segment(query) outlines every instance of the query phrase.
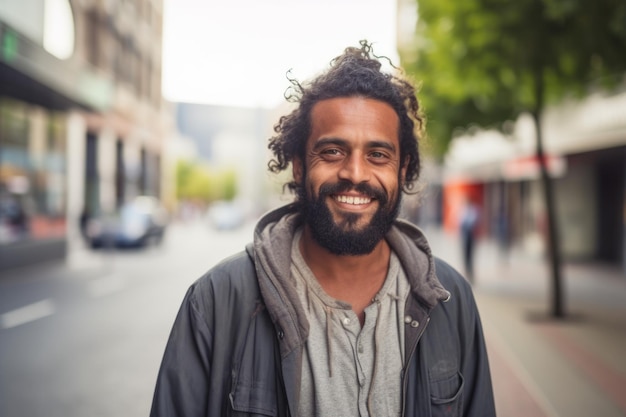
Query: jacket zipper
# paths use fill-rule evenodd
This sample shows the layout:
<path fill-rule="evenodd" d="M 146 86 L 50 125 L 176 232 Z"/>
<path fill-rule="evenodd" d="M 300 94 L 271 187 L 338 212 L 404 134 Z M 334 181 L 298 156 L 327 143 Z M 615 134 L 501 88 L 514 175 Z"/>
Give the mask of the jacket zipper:
<path fill-rule="evenodd" d="M 425 323 L 422 327 L 421 331 L 418 334 L 416 341 L 413 345 L 410 354 L 406 363 L 407 364 L 404 373 L 403 377 L 402 400 L 402 409 L 401 416 L 404 417 L 406 409 L 406 398 L 408 386 L 408 382 L 407 373 L 412 359 L 415 353 L 416 348 L 427 326 L 430 321 L 430 316 L 428 316 Z"/>

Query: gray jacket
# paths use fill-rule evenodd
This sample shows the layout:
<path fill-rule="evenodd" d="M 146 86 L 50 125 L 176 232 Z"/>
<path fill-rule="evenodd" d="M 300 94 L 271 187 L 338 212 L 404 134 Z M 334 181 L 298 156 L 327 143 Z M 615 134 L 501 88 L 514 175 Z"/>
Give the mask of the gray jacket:
<path fill-rule="evenodd" d="M 194 283 L 187 292 L 171 332 L 159 373 L 151 411 L 151 417 L 196 416 L 297 416 L 303 347 L 308 333 L 308 322 L 289 279 L 292 234 L 301 221 L 292 206 L 285 206 L 265 216 L 257 225 L 253 242 L 245 251 L 223 261 Z M 405 322 L 405 341 L 406 363 L 401 376 L 403 383 L 403 416 L 495 416 L 490 374 L 481 325 L 471 289 L 467 282 L 446 263 L 432 256 L 428 244 L 419 229 L 407 222 L 397 220 L 386 238 L 401 262 L 412 288 L 406 307 Z"/>

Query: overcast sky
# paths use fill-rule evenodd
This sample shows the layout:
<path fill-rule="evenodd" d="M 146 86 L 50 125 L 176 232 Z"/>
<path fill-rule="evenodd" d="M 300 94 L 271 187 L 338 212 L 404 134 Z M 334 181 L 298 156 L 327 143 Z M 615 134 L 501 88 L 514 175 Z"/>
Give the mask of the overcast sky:
<path fill-rule="evenodd" d="M 163 93 L 168 100 L 222 105 L 250 107 L 274 107 L 283 100 L 283 92 L 289 86 L 284 74 L 290 69 L 297 79 L 305 79 L 326 68 L 331 59 L 342 52 L 346 46 L 356 46 L 361 38 L 374 42 L 374 50 L 379 55 L 385 55 L 398 62 L 396 47 L 396 0 L 240 0 L 236 1 L 212 0 L 164 0 Z"/>

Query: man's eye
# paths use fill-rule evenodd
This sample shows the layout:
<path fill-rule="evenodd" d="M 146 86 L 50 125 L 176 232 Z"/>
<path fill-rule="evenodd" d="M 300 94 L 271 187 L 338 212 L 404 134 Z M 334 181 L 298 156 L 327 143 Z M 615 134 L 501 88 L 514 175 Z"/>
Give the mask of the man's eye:
<path fill-rule="evenodd" d="M 376 159 L 382 159 L 387 157 L 386 153 L 375 151 L 370 153 L 370 157 Z"/>
<path fill-rule="evenodd" d="M 333 148 L 329 149 L 327 149 L 322 151 L 321 153 L 325 155 L 339 155 L 340 153 L 341 152 L 337 149 Z"/>

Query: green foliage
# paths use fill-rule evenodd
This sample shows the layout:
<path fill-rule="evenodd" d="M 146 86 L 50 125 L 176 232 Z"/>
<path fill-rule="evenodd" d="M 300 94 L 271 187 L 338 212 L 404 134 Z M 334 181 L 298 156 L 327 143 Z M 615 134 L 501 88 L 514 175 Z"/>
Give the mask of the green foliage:
<path fill-rule="evenodd" d="M 177 162 L 176 173 L 176 195 L 179 200 L 192 200 L 207 203 L 218 200 L 230 200 L 234 199 L 237 193 L 237 176 L 235 170 L 230 170 L 214 171 L 203 165 L 196 162 L 182 160 Z"/>
<path fill-rule="evenodd" d="M 626 2 L 622 0 L 417 0 L 419 15 L 415 38 L 416 51 L 401 51 L 404 66 L 411 75 L 421 83 L 420 97 L 427 119 L 427 130 L 433 143 L 432 151 L 440 157 L 456 129 L 474 125 L 499 128 L 501 123 L 514 118 L 522 111 L 538 112 L 546 103 L 557 101 L 568 95 L 583 95 L 589 88 L 610 87 L 621 81 L 626 71 Z"/>
<path fill-rule="evenodd" d="M 221 196 L 223 200 L 232 200 L 236 197 L 237 191 L 237 179 L 235 171 L 227 171 L 221 174 L 221 192 L 222 196 Z"/>

